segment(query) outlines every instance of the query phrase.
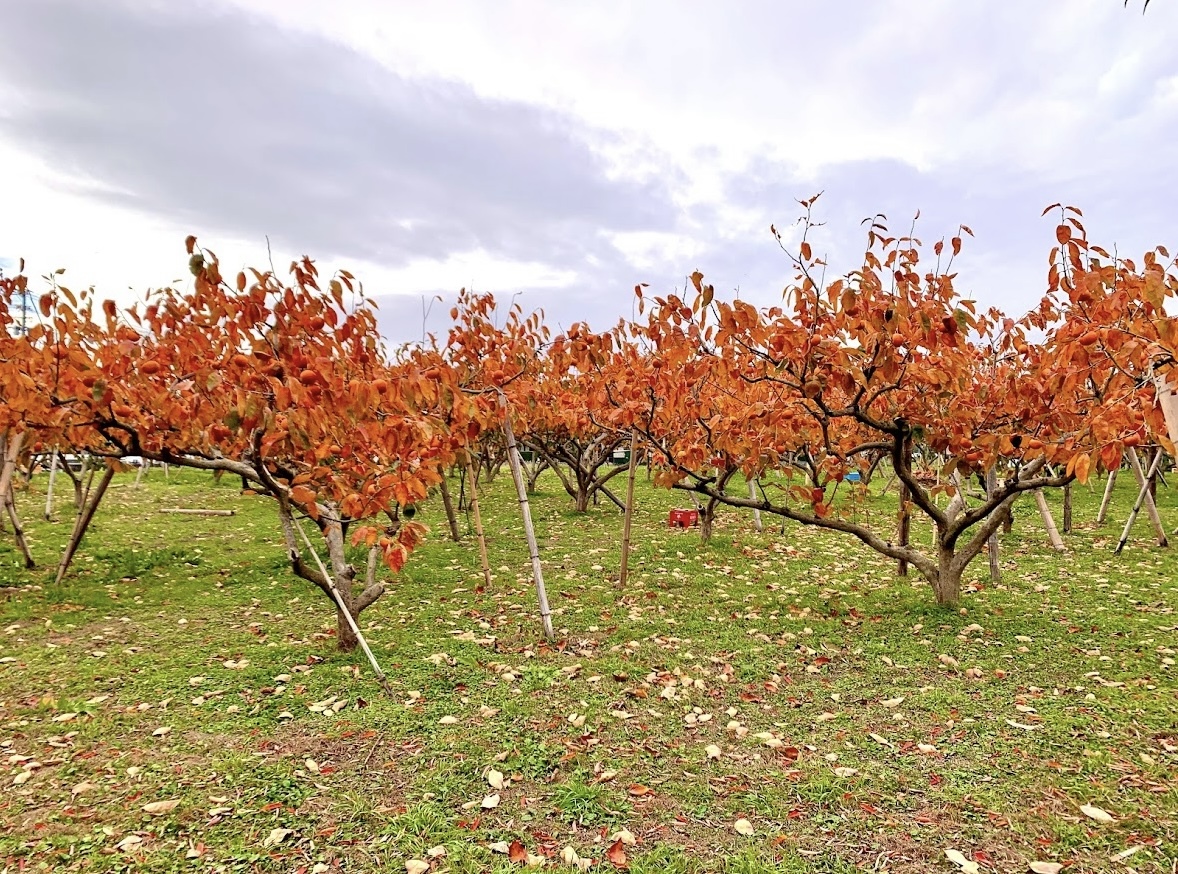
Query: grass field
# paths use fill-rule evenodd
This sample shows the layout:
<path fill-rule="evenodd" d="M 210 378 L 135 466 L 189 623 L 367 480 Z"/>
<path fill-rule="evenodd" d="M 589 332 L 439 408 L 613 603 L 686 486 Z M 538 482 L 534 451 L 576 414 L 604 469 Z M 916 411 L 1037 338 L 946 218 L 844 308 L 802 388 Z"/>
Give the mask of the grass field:
<path fill-rule="evenodd" d="M 608 503 L 579 517 L 549 473 L 533 503 L 560 646 L 542 646 L 522 531 L 506 474 L 484 496 L 495 583 L 483 592 L 474 538 L 448 543 L 439 504 L 422 509 L 432 537 L 364 618 L 364 628 L 396 691 L 386 698 L 360 654 L 341 655 L 334 649 L 334 616 L 323 596 L 288 572 L 272 505 L 204 475 L 155 472 L 138 488 L 129 474 L 117 477 L 68 580 L 56 589 L 47 571 L 24 572 L 8 535 L 1 534 L 0 648 L 0 871 L 289 871 L 509 871 L 532 865 L 641 872 L 961 871 L 1028 871 L 1031 863 L 1060 863 L 1065 871 L 1173 872 L 1178 858 L 1178 593 L 1176 549 L 1157 549 L 1143 518 L 1123 556 L 1111 553 L 1132 498 L 1127 476 L 1107 525 L 1093 528 L 1100 487 L 1077 489 L 1076 527 L 1065 554 L 1052 553 L 1030 499 L 1020 504 L 1014 533 L 1003 538 L 1004 584 L 990 585 L 983 556 L 966 574 L 973 584 L 959 611 L 937 610 L 928 587 L 847 538 L 770 522 L 759 535 L 748 518 L 722 510 L 712 544 L 665 526 L 666 512 L 686 499 L 639 483 L 634 574 L 626 591 L 617 587 L 621 518 Z M 36 520 L 44 504 L 44 476 L 19 496 L 35 555 L 50 567 L 68 535 L 72 508 L 62 500 L 55 523 Z M 232 508 L 234 517 L 184 517 L 157 513 L 165 506 Z M 1158 497 L 1168 524 L 1178 521 L 1178 498 L 1166 487 Z"/>

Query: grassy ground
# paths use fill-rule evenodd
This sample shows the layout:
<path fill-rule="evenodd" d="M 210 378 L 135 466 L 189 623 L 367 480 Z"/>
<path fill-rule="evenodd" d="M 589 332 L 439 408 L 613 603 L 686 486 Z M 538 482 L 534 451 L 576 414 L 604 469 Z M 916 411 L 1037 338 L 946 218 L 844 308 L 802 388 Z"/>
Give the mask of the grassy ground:
<path fill-rule="evenodd" d="M 1178 853 L 1177 559 L 1149 542 L 1145 519 L 1122 557 L 1111 552 L 1132 497 L 1126 480 L 1105 528 L 1092 527 L 1099 493 L 1080 488 L 1068 553 L 1051 553 L 1029 499 L 1003 544 L 1004 584 L 991 586 L 979 561 L 960 613 L 935 609 L 929 589 L 850 540 L 788 525 L 755 533 L 750 519 L 722 510 L 713 544 L 665 526 L 666 511 L 685 499 L 639 484 L 634 579 L 624 592 L 616 585 L 621 515 L 608 504 L 577 517 L 554 479 L 543 479 L 534 505 L 560 645 L 542 645 L 520 522 L 504 474 L 485 496 L 494 584 L 483 592 L 474 541 L 447 542 L 437 506 L 422 510 L 435 533 L 365 619 L 365 628 L 397 691 L 391 700 L 379 691 L 362 656 L 336 653 L 327 601 L 285 566 L 271 505 L 203 475 L 154 473 L 137 489 L 128 475 L 117 477 L 70 578 L 58 589 L 44 571 L 25 573 L 7 535 L 1 536 L 0 616 L 0 871 L 407 871 L 506 871 L 542 861 L 549 867 L 628 865 L 633 872 L 955 871 L 946 848 L 986 871 L 1026 871 L 1031 862 L 1059 862 L 1069 871 L 1173 871 Z M 68 533 L 70 509 L 63 500 L 54 523 L 35 520 L 43 505 L 44 476 L 20 499 L 36 555 L 50 566 Z M 167 505 L 232 508 L 230 518 L 160 515 Z M 1162 516 L 1178 520 L 1178 496 L 1163 488 Z M 1085 804 L 1108 812 L 1111 822 L 1087 815 Z"/>

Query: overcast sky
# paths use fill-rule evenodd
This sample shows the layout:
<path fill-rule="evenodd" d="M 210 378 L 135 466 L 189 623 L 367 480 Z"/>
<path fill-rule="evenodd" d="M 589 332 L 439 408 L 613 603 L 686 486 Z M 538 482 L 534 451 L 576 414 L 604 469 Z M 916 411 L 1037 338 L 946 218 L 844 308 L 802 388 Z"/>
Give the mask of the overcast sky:
<path fill-rule="evenodd" d="M 1054 227 L 1041 209 L 1058 200 L 1083 208 L 1092 239 L 1135 256 L 1159 243 L 1178 248 L 1178 3 L 1107 0 L 965 3 L 942 0 L 767 0 L 763 2 L 596 0 L 592 3 L 374 0 L 0 0 L 0 258 L 25 257 L 34 275 L 65 266 L 67 283 L 124 299 L 149 287 L 185 281 L 184 235 L 194 233 L 231 269 L 265 263 L 267 234 L 280 270 L 296 255 L 311 254 L 325 270 L 348 266 L 380 300 L 384 332 L 393 342 L 421 336 L 423 297 L 473 286 L 545 311 L 552 325 L 584 320 L 603 328 L 631 311 L 635 283 L 670 292 L 697 268 L 721 291 L 766 303 L 778 298 L 790 271 L 767 228 L 792 226 L 800 199 L 821 191 L 817 247 L 840 273 L 853 268 L 862 252 L 861 218 L 884 212 L 893 228 L 905 230 L 919 208 L 918 236 L 930 243 L 965 223 L 977 234 L 958 263 L 962 289 L 1018 315 L 1040 296 Z"/>

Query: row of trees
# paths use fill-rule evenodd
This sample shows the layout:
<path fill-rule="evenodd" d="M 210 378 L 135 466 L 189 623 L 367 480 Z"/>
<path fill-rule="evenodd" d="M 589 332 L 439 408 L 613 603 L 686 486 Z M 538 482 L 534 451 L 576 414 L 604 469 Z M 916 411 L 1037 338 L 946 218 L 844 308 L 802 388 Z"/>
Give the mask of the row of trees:
<path fill-rule="evenodd" d="M 159 290 L 128 310 L 61 286 L 55 275 L 39 301 L 40 322 L 21 337 L 9 330 L 15 301 L 28 289 L 23 272 L 0 284 L 0 428 L 5 450 L 0 495 L 20 537 L 11 482 L 26 453 L 68 448 L 112 461 L 81 514 L 60 577 L 119 461 L 127 456 L 233 474 L 273 501 L 293 572 L 325 591 L 336 605 L 340 646 L 356 646 L 355 619 L 384 592 L 372 560 L 362 582 L 346 554 L 349 539 L 398 572 L 425 532 L 407 513 L 457 467 L 475 480 L 496 470 L 517 438 L 542 466 L 552 468 L 580 511 L 601 497 L 628 508 L 609 484 L 623 469 L 609 463 L 618 446 L 641 447 L 657 483 L 695 494 L 707 524 L 720 504 L 843 532 L 924 575 L 940 603 L 956 603 L 965 567 L 986 547 L 1020 495 L 1118 469 L 1125 450 L 1150 442 L 1174 452 L 1158 401 L 1157 377 L 1172 365 L 1178 334 L 1164 307 L 1178 283 L 1168 252 L 1158 248 L 1138 262 L 1113 257 L 1086 240 L 1079 210 L 1060 207 L 1045 295 L 1020 319 L 980 308 L 960 293 L 953 265 L 968 229 L 926 248 L 913 234 L 893 237 L 879 221 L 870 224 L 862 265 L 829 283 L 812 243 L 811 198 L 798 243 L 786 249 L 794 272 L 778 306 L 765 310 L 719 296 L 697 271 L 682 293 L 649 298 L 638 286 L 639 317 L 598 333 L 582 323 L 553 338 L 539 313 L 499 312 L 491 295 L 461 294 L 447 338 L 389 351 L 378 336 L 374 308 L 349 273 L 321 284 L 313 261 L 295 262 L 285 283 L 271 269 L 222 278 L 217 257 L 188 238 L 192 288 Z M 901 524 L 866 514 L 869 478 L 883 464 L 901 483 Z M 917 547 L 904 536 L 908 514 L 922 514 L 936 534 L 931 552 Z M 972 480 L 982 496 L 970 507 L 960 495 Z M 940 468 L 934 483 L 920 473 L 932 458 Z"/>

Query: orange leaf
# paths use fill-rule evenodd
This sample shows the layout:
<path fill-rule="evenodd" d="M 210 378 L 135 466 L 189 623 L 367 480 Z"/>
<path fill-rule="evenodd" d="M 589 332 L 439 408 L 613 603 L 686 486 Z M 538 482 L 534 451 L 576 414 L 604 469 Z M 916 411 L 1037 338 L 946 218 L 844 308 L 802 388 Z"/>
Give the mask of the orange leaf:
<path fill-rule="evenodd" d="M 628 869 L 628 862 L 622 840 L 620 838 L 610 846 L 606 852 L 606 857 L 611 864 L 620 869 Z"/>
<path fill-rule="evenodd" d="M 509 860 L 514 863 L 523 863 L 527 861 L 527 852 L 522 842 L 517 839 L 510 842 L 508 854 Z"/>

